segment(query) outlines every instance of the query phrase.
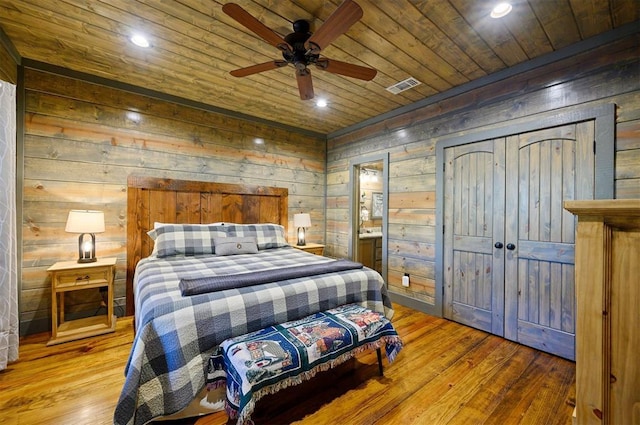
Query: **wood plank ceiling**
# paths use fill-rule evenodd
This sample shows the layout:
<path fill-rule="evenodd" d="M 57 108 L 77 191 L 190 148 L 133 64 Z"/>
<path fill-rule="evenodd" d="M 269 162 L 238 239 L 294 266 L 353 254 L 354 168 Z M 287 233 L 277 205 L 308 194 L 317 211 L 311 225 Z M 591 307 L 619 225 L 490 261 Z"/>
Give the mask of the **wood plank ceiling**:
<path fill-rule="evenodd" d="M 229 75 L 231 70 L 281 58 L 279 51 L 222 12 L 226 0 L 82 0 L 0 0 L 0 25 L 21 57 L 94 75 L 323 134 L 328 134 L 589 38 L 638 20 L 640 5 L 639 0 L 512 0 L 513 11 L 503 19 L 493 19 L 488 16 L 494 0 L 357 0 L 364 12 L 363 18 L 321 52 L 326 57 L 377 69 L 378 75 L 369 83 L 311 68 L 316 96 L 327 99 L 329 106 L 320 110 L 313 101 L 299 99 L 293 67 L 289 66 L 242 78 Z M 233 0 L 264 24 L 283 36 L 291 32 L 294 19 L 307 19 L 313 32 L 337 8 L 342 0 Z M 385 88 L 409 77 L 417 78 L 422 84 L 399 94 L 392 94 Z M 144 49 L 132 45 L 127 39 L 137 31 L 150 37 L 152 47 Z"/>

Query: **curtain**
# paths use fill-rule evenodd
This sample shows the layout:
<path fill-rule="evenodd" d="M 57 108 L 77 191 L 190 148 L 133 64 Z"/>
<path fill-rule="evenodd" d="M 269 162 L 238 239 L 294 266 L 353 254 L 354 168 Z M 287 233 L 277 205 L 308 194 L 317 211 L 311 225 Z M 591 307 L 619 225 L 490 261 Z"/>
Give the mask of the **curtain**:
<path fill-rule="evenodd" d="M 9 83 L 0 81 L 0 189 L 0 244 L 0 370 L 4 370 L 9 362 L 17 360 L 18 354 L 19 331 L 18 326 L 18 294 L 17 253 L 16 234 L 17 230 L 16 215 L 16 87 Z"/>

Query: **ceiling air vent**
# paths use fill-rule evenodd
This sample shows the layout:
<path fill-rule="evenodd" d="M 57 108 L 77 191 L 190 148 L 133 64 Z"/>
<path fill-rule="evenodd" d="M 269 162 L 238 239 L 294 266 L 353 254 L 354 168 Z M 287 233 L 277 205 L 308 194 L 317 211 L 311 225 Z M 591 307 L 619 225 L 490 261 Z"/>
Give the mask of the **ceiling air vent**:
<path fill-rule="evenodd" d="M 397 94 L 401 92 L 409 89 L 421 84 L 421 82 L 412 77 L 410 77 L 389 87 L 385 89 L 394 94 Z"/>

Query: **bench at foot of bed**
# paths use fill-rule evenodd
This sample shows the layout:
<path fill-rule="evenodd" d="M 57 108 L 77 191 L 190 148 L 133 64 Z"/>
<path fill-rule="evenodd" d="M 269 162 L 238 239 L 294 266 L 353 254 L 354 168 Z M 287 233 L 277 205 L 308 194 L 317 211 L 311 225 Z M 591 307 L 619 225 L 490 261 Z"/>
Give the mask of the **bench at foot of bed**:
<path fill-rule="evenodd" d="M 297 320 L 273 326 L 248 334 L 224 341 L 216 354 L 210 358 L 207 383 L 210 388 L 226 385 L 227 398 L 226 409 L 230 417 L 242 424 L 249 421 L 257 401 L 264 395 L 271 394 L 289 386 L 298 384 L 313 377 L 317 373 L 339 365 L 364 350 L 377 349 L 379 370 L 382 376 L 381 348 L 384 348 L 389 362 L 393 361 L 403 345 L 391 323 L 382 314 L 356 304 L 348 304 Z"/>

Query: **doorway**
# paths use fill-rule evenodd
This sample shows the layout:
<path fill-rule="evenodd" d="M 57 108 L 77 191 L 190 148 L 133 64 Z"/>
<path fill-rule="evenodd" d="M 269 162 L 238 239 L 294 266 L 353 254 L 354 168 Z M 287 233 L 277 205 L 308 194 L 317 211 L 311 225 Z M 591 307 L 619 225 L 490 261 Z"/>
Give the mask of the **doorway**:
<path fill-rule="evenodd" d="M 561 206 L 564 200 L 593 199 L 594 157 L 592 146 L 594 122 L 588 121 L 445 149 L 445 202 L 444 223 L 445 227 L 444 278 L 445 287 L 444 312 L 445 317 L 573 360 L 575 345 L 574 231 L 576 219 Z"/>
<path fill-rule="evenodd" d="M 350 199 L 350 224 L 349 255 L 351 259 L 379 272 L 386 283 L 387 277 L 387 262 L 388 174 L 388 154 L 363 157 L 352 161 L 350 165 L 350 180 L 352 184 Z"/>
<path fill-rule="evenodd" d="M 613 198 L 613 164 L 614 106 L 607 105 L 603 107 L 557 115 L 547 120 L 545 128 L 535 121 L 446 141 L 437 148 L 437 156 L 443 166 L 439 175 L 438 220 L 442 236 L 437 241 L 442 250 L 436 264 L 437 285 L 441 288 L 443 315 L 448 318 L 569 359 L 575 358 L 575 285 L 573 275 L 575 219 L 562 207 L 565 199 Z"/>

